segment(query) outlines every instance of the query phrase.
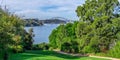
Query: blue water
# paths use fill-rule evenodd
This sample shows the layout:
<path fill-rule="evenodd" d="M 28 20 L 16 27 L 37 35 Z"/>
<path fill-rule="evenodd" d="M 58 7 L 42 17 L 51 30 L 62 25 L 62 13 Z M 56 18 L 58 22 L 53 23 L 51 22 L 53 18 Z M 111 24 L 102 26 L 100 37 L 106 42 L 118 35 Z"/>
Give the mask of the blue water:
<path fill-rule="evenodd" d="M 34 44 L 38 44 L 44 42 L 48 43 L 49 41 L 49 35 L 51 34 L 52 30 L 56 28 L 56 27 L 60 25 L 58 24 L 46 24 L 42 26 L 31 27 L 27 27 L 25 28 L 27 32 L 30 28 L 33 28 L 33 32 L 35 36 L 34 38 L 33 36 L 34 42 Z"/>

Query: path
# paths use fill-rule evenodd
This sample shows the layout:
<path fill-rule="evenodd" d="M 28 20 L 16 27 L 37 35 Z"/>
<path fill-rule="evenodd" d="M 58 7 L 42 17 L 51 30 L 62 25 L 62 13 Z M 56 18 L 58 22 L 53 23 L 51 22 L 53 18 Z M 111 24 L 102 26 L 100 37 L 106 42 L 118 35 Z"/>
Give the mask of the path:
<path fill-rule="evenodd" d="M 103 57 L 99 56 L 87 55 L 83 54 L 85 55 L 81 54 L 76 54 L 63 52 L 58 50 L 54 50 L 55 52 L 68 55 L 77 56 L 85 56 L 97 58 L 109 59 L 112 60 L 120 60 L 120 59 L 108 57 Z"/>
<path fill-rule="evenodd" d="M 88 56 L 90 57 L 101 58 L 113 60 L 120 60 L 120 59 L 115 58 L 107 57 L 95 56 Z"/>

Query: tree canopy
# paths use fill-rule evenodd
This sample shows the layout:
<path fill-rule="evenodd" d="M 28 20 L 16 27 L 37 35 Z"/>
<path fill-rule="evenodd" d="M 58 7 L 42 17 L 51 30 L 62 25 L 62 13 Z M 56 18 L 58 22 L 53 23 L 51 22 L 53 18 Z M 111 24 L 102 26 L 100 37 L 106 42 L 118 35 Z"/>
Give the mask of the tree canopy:
<path fill-rule="evenodd" d="M 32 32 L 28 33 L 24 30 L 24 24 L 23 20 L 14 14 L 7 12 L 9 11 L 3 10 L 4 9 L 0 8 L 0 54 L 1 56 L 1 53 L 4 58 L 4 60 L 8 59 L 8 53 L 11 49 L 13 52 L 22 52 L 26 49 L 28 48 L 24 48 L 29 42 L 29 46 L 31 47 L 33 46 L 31 46 L 33 41 L 32 40 L 32 35 L 31 37 Z M 29 38 L 25 37 L 25 36 L 29 35 Z"/>
<path fill-rule="evenodd" d="M 63 26 L 60 28 L 56 28 L 58 29 L 53 30 L 52 34 L 50 36 L 50 43 L 53 47 L 56 46 L 56 48 L 58 48 L 57 44 L 58 45 L 62 47 L 62 50 L 61 48 L 59 49 L 63 51 L 70 50 L 70 48 L 72 48 L 72 51 L 73 50 L 77 50 L 75 49 L 78 48 L 78 49 L 79 50 L 74 52 L 89 53 L 105 53 L 109 51 L 113 48 L 115 49 L 116 44 L 120 39 L 118 36 L 119 36 L 120 32 L 120 18 L 119 14 L 114 14 L 115 9 L 113 9 L 119 5 L 119 4 L 118 0 L 86 0 L 85 3 L 85 4 L 78 6 L 78 7 L 76 11 L 78 18 L 79 16 L 79 20 L 76 24 L 76 22 L 72 23 L 70 23 L 63 25 L 61 25 L 58 27 Z M 74 46 L 73 41 L 76 42 L 77 45 Z M 76 47 L 76 48 L 74 48 L 70 47 L 69 49 L 69 46 L 73 46 Z M 64 32 L 62 32 L 58 30 L 66 31 Z M 58 38 L 63 37 L 60 39 Z M 59 34 L 64 34 L 62 35 Z M 119 48 L 118 45 L 117 47 Z M 55 45 L 53 45 L 54 43 Z"/>

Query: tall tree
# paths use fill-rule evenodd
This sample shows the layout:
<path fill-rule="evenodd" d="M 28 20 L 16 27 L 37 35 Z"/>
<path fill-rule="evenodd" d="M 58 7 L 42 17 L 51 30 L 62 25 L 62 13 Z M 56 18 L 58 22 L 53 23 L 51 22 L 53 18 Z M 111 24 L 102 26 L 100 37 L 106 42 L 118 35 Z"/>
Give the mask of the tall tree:
<path fill-rule="evenodd" d="M 23 42 L 24 43 L 23 46 L 24 44 L 24 49 L 29 50 L 31 50 L 33 46 L 33 40 L 34 42 L 33 38 L 34 36 L 33 32 L 33 28 L 30 28 L 28 32 L 26 32 L 25 38 Z"/>
<path fill-rule="evenodd" d="M 81 43 L 80 42 L 80 46 L 81 44 L 84 46 L 92 46 L 92 47 L 94 46 L 99 47 L 100 51 L 105 52 L 107 50 L 109 50 L 110 46 L 110 44 L 113 44 L 111 43 L 117 40 L 116 37 L 116 33 L 119 29 L 118 27 L 117 29 L 113 23 L 115 22 L 115 19 L 118 19 L 118 16 L 116 17 L 113 12 L 114 12 L 114 8 L 118 6 L 119 3 L 118 0 L 87 0 L 84 2 L 86 3 L 81 6 L 78 6 L 77 10 L 76 11 L 80 21 L 80 24 L 79 22 L 76 30 L 77 36 L 77 37 L 81 38 L 80 41 L 81 40 L 84 40 L 84 43 Z M 93 43 L 97 42 L 98 43 L 94 44 L 91 42 L 96 41 Z M 86 29 L 89 30 L 87 33 Z M 89 27 L 90 29 L 90 30 L 88 29 Z M 84 38 L 82 39 L 82 38 L 82 36 Z M 86 45 L 83 45 L 85 43 Z M 93 37 L 90 37 L 91 36 Z M 86 43 L 87 41 L 87 44 Z"/>
<path fill-rule="evenodd" d="M 23 30 L 24 30 L 22 20 L 16 16 L 5 11 L 0 8 L 0 44 L 1 48 L 0 49 L 4 54 L 4 60 L 7 60 L 8 57 L 7 56 L 8 54 L 7 53 L 9 46 L 14 45 L 14 43 L 17 43 L 18 41 L 17 42 L 14 40 L 18 40 L 22 41 L 23 33 L 24 35 Z"/>

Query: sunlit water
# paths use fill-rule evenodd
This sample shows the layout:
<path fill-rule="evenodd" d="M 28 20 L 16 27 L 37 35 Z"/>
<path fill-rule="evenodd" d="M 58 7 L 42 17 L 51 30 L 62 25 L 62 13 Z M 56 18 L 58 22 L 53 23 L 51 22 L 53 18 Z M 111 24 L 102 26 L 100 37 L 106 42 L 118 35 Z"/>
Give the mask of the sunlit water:
<path fill-rule="evenodd" d="M 34 32 L 33 32 L 35 35 L 35 37 L 33 37 L 34 41 L 34 44 L 36 44 L 44 42 L 48 43 L 49 41 L 49 35 L 51 34 L 52 30 L 56 28 L 56 27 L 60 25 L 58 24 L 46 24 L 42 26 L 40 26 L 32 27 Z M 27 28 L 25 28 L 27 32 L 31 27 L 26 27 Z"/>

